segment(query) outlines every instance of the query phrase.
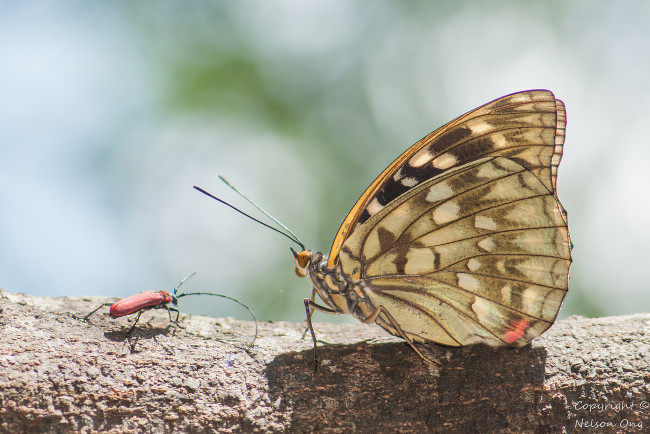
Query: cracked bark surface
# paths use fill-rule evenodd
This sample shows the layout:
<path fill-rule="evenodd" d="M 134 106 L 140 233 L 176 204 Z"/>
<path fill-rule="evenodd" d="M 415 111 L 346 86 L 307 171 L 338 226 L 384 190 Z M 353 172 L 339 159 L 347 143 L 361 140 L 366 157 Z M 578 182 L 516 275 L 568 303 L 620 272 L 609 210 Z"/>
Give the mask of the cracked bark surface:
<path fill-rule="evenodd" d="M 418 345 L 425 355 L 441 362 L 441 367 L 426 364 L 402 341 L 387 334 L 378 326 L 314 323 L 319 342 L 320 369 L 314 373 L 310 338 L 303 339 L 304 323 L 268 322 L 259 323 L 260 334 L 252 350 L 245 350 L 255 331 L 251 322 L 181 314 L 180 325 L 171 324 L 164 309 L 145 312 L 130 339 L 124 339 L 133 318 L 109 319 L 107 310 L 96 313 L 89 324 L 79 319 L 99 304 L 115 299 L 95 297 L 39 297 L 0 291 L 0 430 L 7 432 L 305 432 L 313 431 L 330 432 L 617 432 L 647 431 L 650 424 L 650 373 L 650 314 L 591 319 L 576 316 L 560 321 L 529 346 L 519 349 L 494 349 L 482 346 L 453 349 L 432 345 Z"/>

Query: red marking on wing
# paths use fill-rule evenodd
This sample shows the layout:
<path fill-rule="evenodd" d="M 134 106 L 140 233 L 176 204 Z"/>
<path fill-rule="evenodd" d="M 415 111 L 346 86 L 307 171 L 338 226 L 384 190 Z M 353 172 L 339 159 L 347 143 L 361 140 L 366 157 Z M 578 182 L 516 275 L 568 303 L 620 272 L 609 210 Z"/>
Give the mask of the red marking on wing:
<path fill-rule="evenodd" d="M 524 336 L 525 330 L 529 327 L 530 323 L 527 319 L 522 319 L 517 322 L 511 320 L 510 324 L 511 328 L 506 330 L 504 334 L 504 340 L 508 343 L 513 343 Z"/>

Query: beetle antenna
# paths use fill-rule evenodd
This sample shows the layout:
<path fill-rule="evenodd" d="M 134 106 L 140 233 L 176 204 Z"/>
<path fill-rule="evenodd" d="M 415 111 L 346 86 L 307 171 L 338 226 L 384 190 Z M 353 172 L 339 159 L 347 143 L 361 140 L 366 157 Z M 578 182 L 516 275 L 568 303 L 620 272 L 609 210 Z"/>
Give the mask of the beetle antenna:
<path fill-rule="evenodd" d="M 224 298 L 235 302 L 246 309 L 252 317 L 255 323 L 255 334 L 253 339 L 246 349 L 250 350 L 251 349 L 255 341 L 258 336 L 258 322 L 256 317 L 252 310 L 246 305 L 240 301 L 234 298 L 225 295 L 207 292 L 192 292 L 190 293 L 183 293 L 175 296 L 176 299 L 186 296 L 195 295 L 209 295 Z M 196 273 L 192 273 L 189 277 Z"/>
<path fill-rule="evenodd" d="M 173 293 L 174 297 L 178 298 L 176 296 L 178 290 L 184 282 L 196 274 L 197 274 L 196 272 L 192 272 L 182 279 L 178 285 L 174 288 Z"/>

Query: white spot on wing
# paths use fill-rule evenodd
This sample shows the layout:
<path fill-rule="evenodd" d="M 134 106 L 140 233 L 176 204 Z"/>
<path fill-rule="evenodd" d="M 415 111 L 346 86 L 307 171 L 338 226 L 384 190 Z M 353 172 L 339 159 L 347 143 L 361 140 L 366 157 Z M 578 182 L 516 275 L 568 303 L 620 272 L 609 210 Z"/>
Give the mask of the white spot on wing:
<path fill-rule="evenodd" d="M 431 187 L 427 195 L 425 200 L 429 202 L 434 202 L 446 199 L 450 197 L 454 194 L 452 189 L 447 182 L 441 182 Z"/>
<path fill-rule="evenodd" d="M 501 133 L 496 133 L 498 134 L 493 134 L 491 137 L 493 144 L 495 148 L 502 148 L 506 145 L 507 145 L 508 141 L 505 136 Z"/>
<path fill-rule="evenodd" d="M 492 238 L 489 237 L 482 240 L 478 243 L 478 246 L 485 251 L 490 252 L 497 246 Z"/>
<path fill-rule="evenodd" d="M 467 121 L 466 126 L 470 129 L 473 134 L 482 134 L 488 131 L 492 128 L 489 124 L 482 119 L 477 118 Z"/>
<path fill-rule="evenodd" d="M 376 197 L 368 204 L 366 208 L 368 212 L 371 216 L 374 215 L 380 211 L 385 207 L 379 203 Z"/>
<path fill-rule="evenodd" d="M 413 167 L 420 167 L 430 161 L 433 157 L 428 151 L 427 146 L 417 152 L 409 159 L 408 164 Z"/>
<path fill-rule="evenodd" d="M 406 177 L 402 179 L 401 178 L 401 182 L 404 186 L 408 187 L 412 187 L 418 184 L 418 180 L 414 178 L 410 177 Z"/>
<path fill-rule="evenodd" d="M 459 212 L 459 205 L 455 202 L 450 201 L 442 204 L 434 209 L 432 215 L 433 219 L 436 224 L 444 224 L 454 220 L 458 218 Z"/>
<path fill-rule="evenodd" d="M 403 166 L 397 170 L 393 176 L 394 181 L 399 181 L 402 177 L 402 173 Z"/>
<path fill-rule="evenodd" d="M 522 302 L 524 309 L 528 312 L 535 312 L 537 304 L 536 302 L 538 293 L 537 289 L 533 287 L 529 287 L 522 292 Z"/>
<path fill-rule="evenodd" d="M 476 297 L 474 302 L 471 306 L 472 310 L 475 312 L 479 320 L 483 321 L 488 319 L 490 315 L 490 307 L 489 303 L 485 300 L 481 298 Z"/>
<path fill-rule="evenodd" d="M 458 286 L 462 288 L 470 291 L 474 291 L 474 292 L 478 290 L 480 285 L 479 281 L 473 276 L 469 274 L 463 273 L 457 273 L 458 282 Z"/>
<path fill-rule="evenodd" d="M 434 270 L 434 266 L 435 254 L 430 248 L 411 248 L 406 255 L 407 261 L 404 267 L 405 274 L 414 274 L 414 275 L 433 272 Z"/>
<path fill-rule="evenodd" d="M 467 264 L 468 269 L 473 272 L 480 268 L 480 262 L 475 258 L 473 258 L 469 260 Z"/>
<path fill-rule="evenodd" d="M 443 170 L 453 166 L 457 163 L 457 158 L 451 154 L 445 153 L 435 158 L 432 162 L 432 164 L 435 168 Z"/>
<path fill-rule="evenodd" d="M 477 228 L 491 230 L 495 230 L 497 226 L 496 223 L 491 217 L 479 215 L 476 215 L 475 220 L 475 227 Z"/>

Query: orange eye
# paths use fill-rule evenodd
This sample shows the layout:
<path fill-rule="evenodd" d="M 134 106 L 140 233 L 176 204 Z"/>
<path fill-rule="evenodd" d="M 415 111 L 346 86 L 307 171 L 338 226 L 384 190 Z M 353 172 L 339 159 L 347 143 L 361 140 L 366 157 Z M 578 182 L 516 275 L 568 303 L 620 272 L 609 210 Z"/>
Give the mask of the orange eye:
<path fill-rule="evenodd" d="M 304 250 L 297 255 L 296 260 L 297 263 L 300 267 L 305 268 L 307 267 L 310 261 L 311 255 L 310 251 Z"/>
<path fill-rule="evenodd" d="M 299 253 L 297 253 L 291 249 L 294 255 L 294 259 L 296 267 L 295 268 L 295 272 L 298 277 L 305 277 L 307 274 L 307 268 L 310 262 L 311 258 L 312 251 L 304 250 Z"/>

